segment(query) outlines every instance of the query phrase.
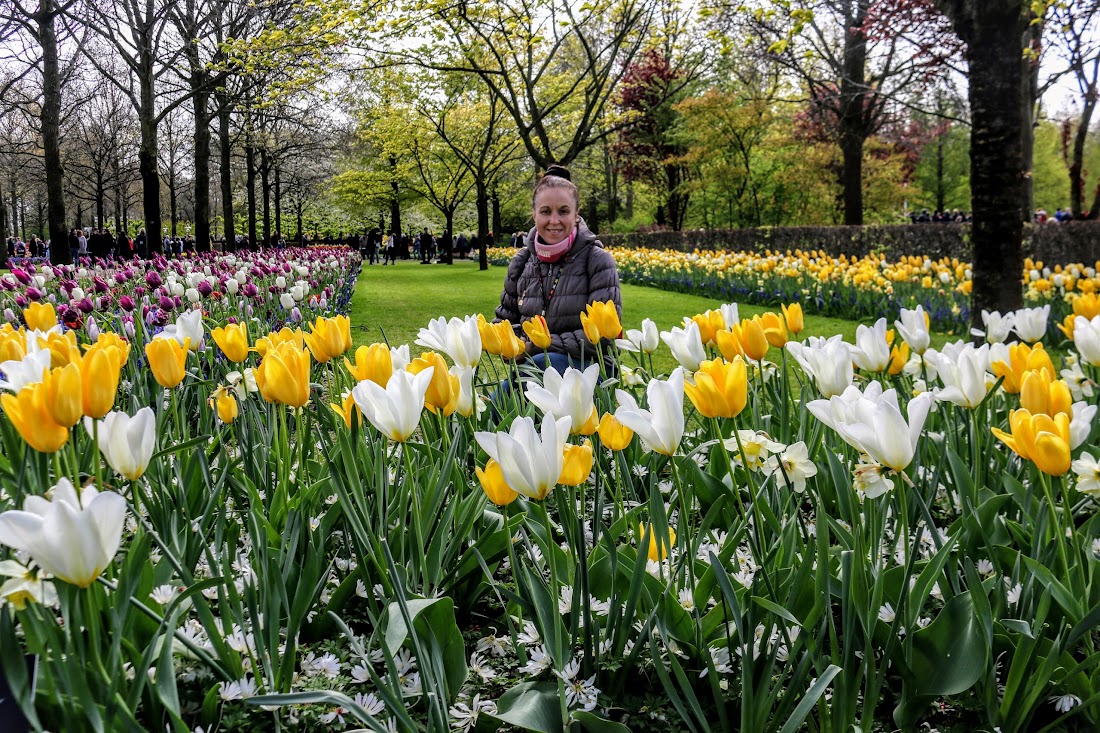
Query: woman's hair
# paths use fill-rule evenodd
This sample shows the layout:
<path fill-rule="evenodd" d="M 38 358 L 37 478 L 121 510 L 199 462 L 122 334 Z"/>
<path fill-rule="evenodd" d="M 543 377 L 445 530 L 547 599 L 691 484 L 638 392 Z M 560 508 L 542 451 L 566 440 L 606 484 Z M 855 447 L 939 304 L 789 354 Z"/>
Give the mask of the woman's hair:
<path fill-rule="evenodd" d="M 548 167 L 544 174 L 538 181 L 534 189 L 532 200 L 532 207 L 539 193 L 543 190 L 553 188 L 560 188 L 569 191 L 572 195 L 576 209 L 579 211 L 579 193 L 576 185 L 572 183 L 570 171 L 566 167 L 554 164 Z"/>

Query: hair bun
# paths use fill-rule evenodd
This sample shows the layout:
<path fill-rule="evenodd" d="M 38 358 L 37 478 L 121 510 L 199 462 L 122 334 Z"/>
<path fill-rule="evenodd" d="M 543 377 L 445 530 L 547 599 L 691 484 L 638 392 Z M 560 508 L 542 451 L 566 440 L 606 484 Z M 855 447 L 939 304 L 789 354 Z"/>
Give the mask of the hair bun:
<path fill-rule="evenodd" d="M 571 182 L 571 174 L 567 167 L 555 164 L 554 164 L 548 167 L 545 172 L 544 177 L 558 177 Z"/>

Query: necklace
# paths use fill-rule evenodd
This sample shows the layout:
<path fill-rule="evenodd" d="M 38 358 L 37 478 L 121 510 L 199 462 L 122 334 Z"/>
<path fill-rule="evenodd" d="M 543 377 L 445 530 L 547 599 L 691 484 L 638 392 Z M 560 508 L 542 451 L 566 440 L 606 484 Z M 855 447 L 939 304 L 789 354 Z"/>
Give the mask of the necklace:
<path fill-rule="evenodd" d="M 552 282 L 548 292 L 543 278 L 542 266 L 540 265 L 536 271 L 540 287 L 544 295 L 542 315 L 545 317 L 547 310 L 556 290 L 561 274 L 564 269 L 564 265 L 558 265 Z M 555 269 L 555 265 L 550 265 L 550 270 L 547 275 Z"/>

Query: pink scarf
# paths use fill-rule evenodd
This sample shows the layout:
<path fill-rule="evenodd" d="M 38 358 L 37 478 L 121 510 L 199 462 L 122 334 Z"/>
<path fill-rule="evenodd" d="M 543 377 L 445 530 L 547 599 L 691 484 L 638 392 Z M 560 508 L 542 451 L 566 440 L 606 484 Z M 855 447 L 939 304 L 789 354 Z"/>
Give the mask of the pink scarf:
<path fill-rule="evenodd" d="M 577 236 L 578 231 L 576 226 L 568 237 L 553 245 L 544 243 L 540 236 L 536 232 L 535 242 L 536 254 L 538 259 L 543 262 L 551 263 L 556 262 L 564 256 L 569 250 L 573 244 Z"/>

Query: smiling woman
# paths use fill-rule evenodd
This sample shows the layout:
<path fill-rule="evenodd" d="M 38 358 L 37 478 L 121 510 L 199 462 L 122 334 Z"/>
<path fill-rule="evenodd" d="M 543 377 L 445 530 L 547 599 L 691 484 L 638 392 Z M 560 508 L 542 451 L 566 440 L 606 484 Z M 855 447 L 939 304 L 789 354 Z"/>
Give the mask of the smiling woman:
<path fill-rule="evenodd" d="M 525 353 L 540 370 L 552 365 L 560 373 L 569 365 L 583 367 L 595 362 L 597 350 L 585 334 L 581 314 L 589 304 L 613 301 L 617 316 L 621 319 L 622 305 L 619 277 L 614 260 L 579 216 L 579 195 L 566 167 L 551 165 L 534 189 L 532 213 L 535 225 L 524 239 L 522 248 L 509 263 L 500 304 L 496 310 L 496 320 L 510 322 L 525 346 Z M 540 318 L 544 319 L 550 342 L 528 334 L 542 333 Z M 605 338 L 605 354 L 609 351 L 613 339 Z M 522 327 L 533 319 L 541 328 Z"/>

